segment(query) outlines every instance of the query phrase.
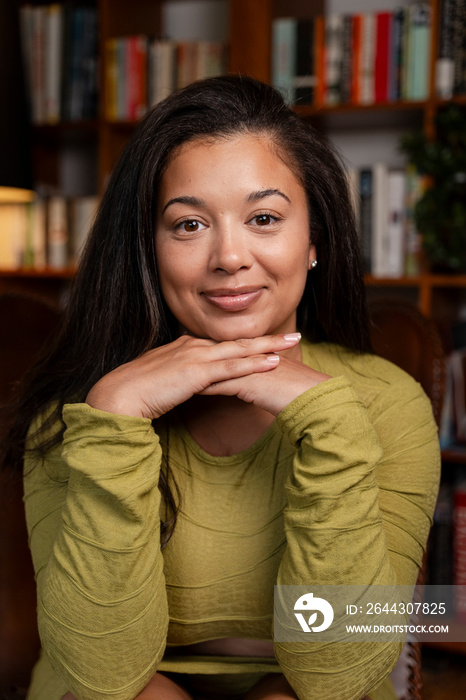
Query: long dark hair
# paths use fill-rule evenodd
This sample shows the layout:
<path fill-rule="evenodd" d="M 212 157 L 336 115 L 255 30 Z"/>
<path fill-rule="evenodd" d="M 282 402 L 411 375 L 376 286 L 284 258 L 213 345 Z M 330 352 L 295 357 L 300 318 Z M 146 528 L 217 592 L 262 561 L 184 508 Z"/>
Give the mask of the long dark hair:
<path fill-rule="evenodd" d="M 103 198 L 74 282 L 60 333 L 46 356 L 28 375 L 16 405 L 16 419 L 4 444 L 3 462 L 21 470 L 27 428 L 34 417 L 53 403 L 56 407 L 47 424 L 61 426 L 51 439 L 44 430 L 35 439 L 36 448 L 43 452 L 62 438 L 61 412 L 64 403 L 84 400 L 91 387 L 106 373 L 152 348 L 167 343 L 176 336 L 176 326 L 161 297 L 156 262 L 154 225 L 160 179 L 170 159 L 181 144 L 199 137 L 222 138 L 241 133 L 266 135 L 303 185 L 307 193 L 312 241 L 317 251 L 318 267 L 310 273 L 298 312 L 299 329 L 313 342 L 329 341 L 341 344 L 356 352 L 371 351 L 359 243 L 345 175 L 337 155 L 327 141 L 286 106 L 280 94 L 271 87 L 248 77 L 225 76 L 197 82 L 173 94 L 150 111 L 138 127 L 119 160 Z"/>

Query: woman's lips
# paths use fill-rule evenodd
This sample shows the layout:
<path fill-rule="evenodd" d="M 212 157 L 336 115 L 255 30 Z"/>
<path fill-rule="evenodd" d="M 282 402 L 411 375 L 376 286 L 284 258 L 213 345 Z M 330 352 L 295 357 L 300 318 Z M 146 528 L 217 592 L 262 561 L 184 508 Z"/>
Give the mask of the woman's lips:
<path fill-rule="evenodd" d="M 261 296 L 264 287 L 256 288 L 230 290 L 216 290 L 208 291 L 203 293 L 209 302 L 223 310 L 233 312 L 246 310 Z"/>

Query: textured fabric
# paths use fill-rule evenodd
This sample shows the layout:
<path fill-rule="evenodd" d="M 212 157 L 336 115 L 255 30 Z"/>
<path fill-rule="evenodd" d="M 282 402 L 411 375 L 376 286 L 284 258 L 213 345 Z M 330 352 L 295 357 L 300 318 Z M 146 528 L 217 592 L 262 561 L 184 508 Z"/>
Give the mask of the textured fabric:
<path fill-rule="evenodd" d="M 211 457 L 200 448 L 182 425 L 158 421 L 154 428 L 148 419 L 108 414 L 82 404 L 66 405 L 62 416 L 67 427 L 62 445 L 55 447 L 42 462 L 26 459 L 25 494 L 26 512 L 38 588 L 38 618 L 43 645 L 49 658 L 38 661 L 28 700 L 58 700 L 68 688 L 82 700 L 133 698 L 157 670 L 194 674 L 247 674 L 283 671 L 300 699 L 358 700 L 373 688 L 372 699 L 383 700 L 394 696 L 386 677 L 397 660 L 401 645 L 373 643 L 318 644 L 276 643 L 275 658 L 187 657 L 176 653 L 182 645 L 225 637 L 272 639 L 273 584 L 414 584 L 422 559 L 437 493 L 440 463 L 437 435 L 430 404 L 417 383 L 399 369 L 376 356 L 357 356 L 334 345 L 302 343 L 303 362 L 334 377 L 300 395 L 281 412 L 265 434 L 248 449 L 230 457 Z M 175 532 L 162 555 L 159 544 L 159 514 L 164 512 L 157 483 L 164 451 L 181 492 L 181 510 Z"/>

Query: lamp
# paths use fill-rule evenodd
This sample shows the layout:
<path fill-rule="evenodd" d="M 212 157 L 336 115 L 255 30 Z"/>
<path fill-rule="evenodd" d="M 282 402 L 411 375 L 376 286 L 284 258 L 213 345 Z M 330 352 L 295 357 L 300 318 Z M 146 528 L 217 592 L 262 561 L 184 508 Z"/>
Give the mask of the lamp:
<path fill-rule="evenodd" d="M 20 39 L 19 4 L 14 0 L 0 0 L 0 203 L 29 202 L 33 200 L 30 133 L 30 123 L 25 88 L 24 70 Z"/>

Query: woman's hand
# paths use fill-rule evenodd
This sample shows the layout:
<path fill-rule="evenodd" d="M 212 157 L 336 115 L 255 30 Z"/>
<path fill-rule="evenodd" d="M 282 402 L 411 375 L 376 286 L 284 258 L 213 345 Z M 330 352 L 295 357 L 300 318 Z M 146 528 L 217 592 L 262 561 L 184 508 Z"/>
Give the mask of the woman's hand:
<path fill-rule="evenodd" d="M 208 393 L 209 387 L 215 389 L 210 393 L 233 395 L 237 392 L 232 388 L 238 386 L 239 398 L 247 394 L 248 400 L 261 402 L 266 391 L 266 384 L 258 386 L 252 393 L 246 391 L 249 381 L 255 386 L 257 377 L 274 369 L 286 359 L 274 353 L 292 348 L 299 342 L 300 334 L 288 334 L 220 342 L 196 338 L 186 335 L 180 337 L 173 342 L 149 351 L 140 357 L 117 368 L 100 379 L 89 392 L 85 401 L 94 408 L 113 413 L 155 419 L 197 394 Z M 295 373 L 306 366 L 294 362 Z M 238 385 L 227 384 L 239 378 L 242 383 Z M 274 390 L 272 383 L 268 390 L 271 394 Z M 225 391 L 220 390 L 225 385 Z"/>
<path fill-rule="evenodd" d="M 223 395 L 236 396 L 247 403 L 251 403 L 267 411 L 275 416 L 302 393 L 331 377 L 315 370 L 300 362 L 281 356 L 279 363 L 272 371 L 266 374 L 253 373 L 247 376 L 241 376 L 212 384 L 201 392 L 204 395 Z"/>

